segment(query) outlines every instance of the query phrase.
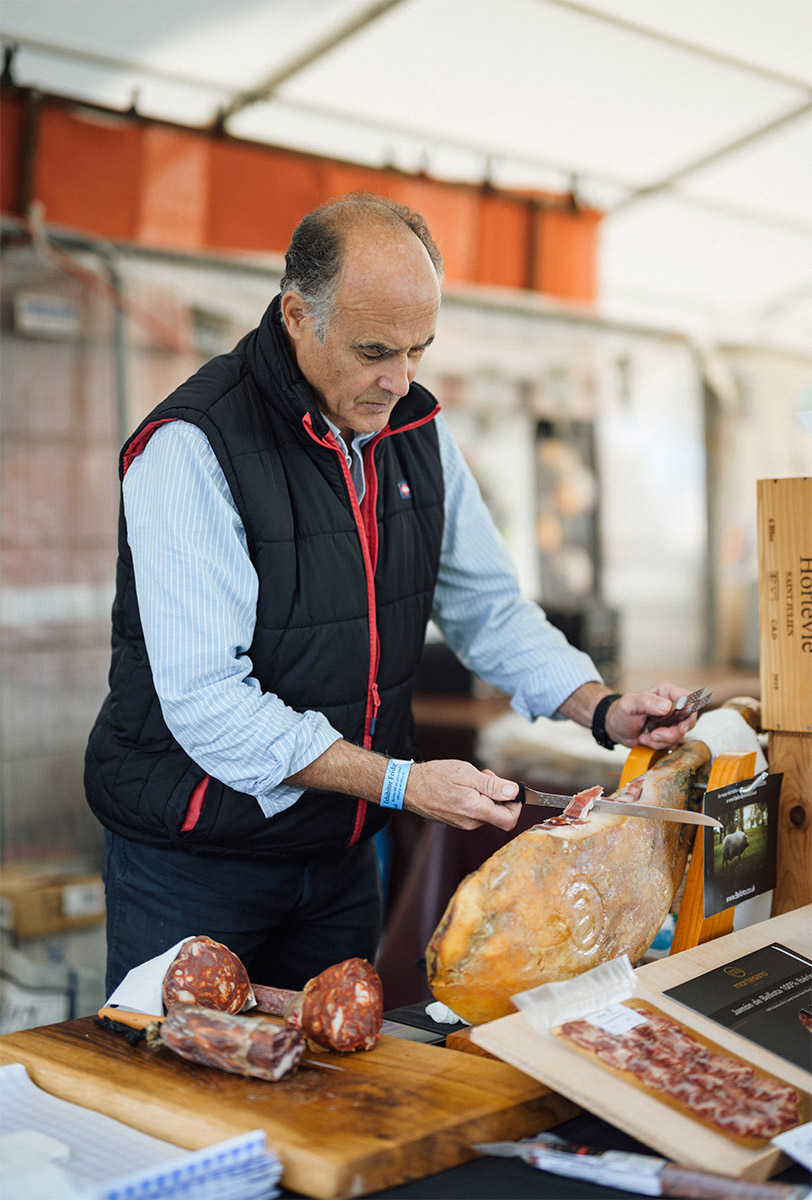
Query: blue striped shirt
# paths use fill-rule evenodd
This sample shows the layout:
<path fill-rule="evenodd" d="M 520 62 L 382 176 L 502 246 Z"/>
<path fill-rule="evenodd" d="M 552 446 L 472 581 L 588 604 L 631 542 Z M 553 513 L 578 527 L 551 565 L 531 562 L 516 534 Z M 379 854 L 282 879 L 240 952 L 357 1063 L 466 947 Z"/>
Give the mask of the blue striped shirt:
<path fill-rule="evenodd" d="M 292 805 L 303 789 L 282 782 L 315 760 L 341 736 L 319 712 L 296 712 L 252 678 L 250 658 L 259 582 L 248 553 L 246 535 L 222 471 L 205 435 L 190 423 L 174 421 L 159 428 L 126 473 L 122 490 L 141 618 L 156 690 L 170 731 L 189 756 L 211 776 L 257 799 L 266 816 Z M 451 648 L 471 671 L 511 695 L 513 708 L 528 719 L 551 714 L 581 683 L 601 679 L 589 657 L 571 647 L 536 605 L 522 598 L 509 554 L 492 521 L 472 475 L 440 415 L 437 424 L 445 486 L 445 524 L 432 617 Z M 360 498 L 365 488 L 360 448 L 371 435 L 357 435 L 349 453 L 334 426 Z"/>

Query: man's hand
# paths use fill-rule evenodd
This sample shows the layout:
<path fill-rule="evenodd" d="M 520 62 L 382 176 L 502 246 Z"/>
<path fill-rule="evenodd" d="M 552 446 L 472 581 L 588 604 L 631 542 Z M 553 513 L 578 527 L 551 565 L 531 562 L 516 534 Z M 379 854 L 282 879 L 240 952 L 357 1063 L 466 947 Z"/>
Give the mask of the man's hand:
<path fill-rule="evenodd" d="M 675 703 L 680 697 L 690 694 L 688 690 L 674 685 L 665 680 L 645 691 L 625 694 L 610 706 L 606 720 L 606 728 L 610 738 L 629 747 L 639 743 L 654 749 L 672 748 L 680 743 L 685 735 L 696 723 L 696 713 L 675 725 L 657 728 L 646 734 L 642 730 L 650 716 L 663 716 L 671 712 Z"/>
<path fill-rule="evenodd" d="M 457 759 L 412 764 L 404 798 L 404 808 L 427 818 L 469 831 L 488 823 L 509 832 L 516 825 L 521 808 L 520 802 L 506 803 L 518 795 L 518 784 L 498 777 L 489 771 L 480 771 L 471 764 Z M 287 782 L 319 790 L 334 790 L 379 804 L 388 758 L 339 739 L 307 767 L 288 778 Z"/>
<path fill-rule="evenodd" d="M 404 798 L 404 808 L 417 813 L 421 816 L 465 830 L 473 830 L 487 823 L 507 831 L 514 828 L 522 806 L 517 800 L 510 804 L 518 794 L 518 784 L 501 778 L 489 771 L 480 771 L 469 763 L 458 760 L 440 760 L 412 765 Z"/>
<path fill-rule="evenodd" d="M 623 695 L 609 706 L 605 722 L 606 732 L 612 741 L 631 747 L 639 743 L 654 749 L 669 749 L 680 743 L 686 733 L 697 722 L 695 714 L 672 726 L 656 728 L 649 733 L 642 733 L 649 716 L 661 716 L 671 712 L 674 704 L 681 697 L 691 693 L 687 690 L 665 680 L 646 690 Z M 578 688 L 559 707 L 559 714 L 590 728 L 596 704 L 611 692 L 604 684 L 588 683 Z"/>

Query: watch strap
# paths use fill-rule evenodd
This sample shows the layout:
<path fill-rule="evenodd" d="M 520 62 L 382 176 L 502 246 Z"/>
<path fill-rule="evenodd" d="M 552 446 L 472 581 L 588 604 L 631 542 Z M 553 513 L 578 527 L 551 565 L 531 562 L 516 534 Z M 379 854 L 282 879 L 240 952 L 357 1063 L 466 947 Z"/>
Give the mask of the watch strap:
<path fill-rule="evenodd" d="M 601 746 L 609 750 L 614 749 L 616 744 L 610 739 L 606 729 L 606 718 L 608 710 L 612 703 L 621 698 L 621 693 L 608 695 L 599 700 L 593 712 L 591 730 L 594 740 Z"/>

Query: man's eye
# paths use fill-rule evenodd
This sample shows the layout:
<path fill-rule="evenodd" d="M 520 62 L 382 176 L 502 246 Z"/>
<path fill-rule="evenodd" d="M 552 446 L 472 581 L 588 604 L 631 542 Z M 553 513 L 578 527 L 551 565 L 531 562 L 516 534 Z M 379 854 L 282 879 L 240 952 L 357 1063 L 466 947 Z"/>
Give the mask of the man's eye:
<path fill-rule="evenodd" d="M 379 361 L 386 357 L 384 353 L 376 351 L 362 351 L 362 356 L 368 361 Z"/>

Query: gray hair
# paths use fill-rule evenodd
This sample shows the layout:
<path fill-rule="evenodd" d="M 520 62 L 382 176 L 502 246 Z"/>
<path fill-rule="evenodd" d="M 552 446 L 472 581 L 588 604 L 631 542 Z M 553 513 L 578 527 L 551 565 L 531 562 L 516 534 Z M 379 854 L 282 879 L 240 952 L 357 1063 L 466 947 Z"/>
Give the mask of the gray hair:
<path fill-rule="evenodd" d="M 282 293 L 293 290 L 302 297 L 313 319 L 315 335 L 323 341 L 335 310 L 335 300 L 342 270 L 344 237 L 350 228 L 365 224 L 407 226 L 423 244 L 440 280 L 444 274 L 442 256 L 422 216 L 404 205 L 375 193 L 350 193 L 340 198 L 330 201 L 307 214 L 295 228 L 285 259 L 286 268 L 280 283 Z"/>

